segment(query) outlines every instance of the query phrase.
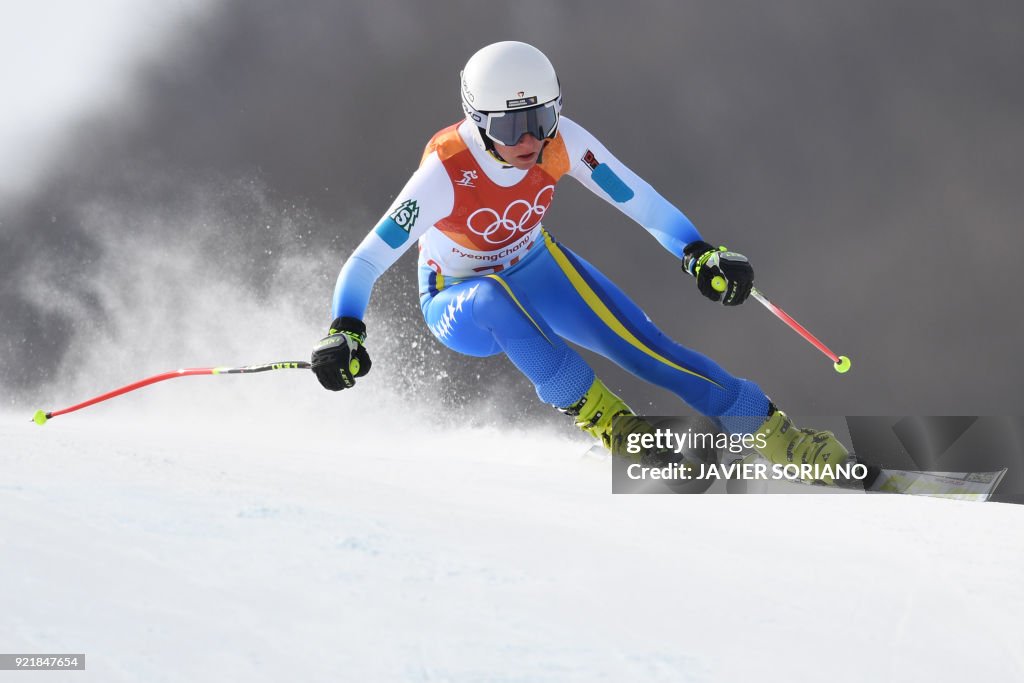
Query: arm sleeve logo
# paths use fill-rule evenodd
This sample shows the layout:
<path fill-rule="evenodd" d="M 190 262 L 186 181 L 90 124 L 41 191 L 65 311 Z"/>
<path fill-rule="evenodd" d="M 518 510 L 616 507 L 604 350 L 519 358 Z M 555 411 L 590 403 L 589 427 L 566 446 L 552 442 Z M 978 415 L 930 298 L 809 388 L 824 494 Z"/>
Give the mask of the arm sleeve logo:
<path fill-rule="evenodd" d="M 419 208 L 416 200 L 410 200 L 403 201 L 390 215 L 390 218 L 403 230 L 408 234 L 414 225 L 419 214 Z"/>
<path fill-rule="evenodd" d="M 408 240 L 410 232 L 419 215 L 419 208 L 416 200 L 409 199 L 404 201 L 387 216 L 379 222 L 374 231 L 384 242 L 394 249 L 398 248 Z"/>
<path fill-rule="evenodd" d="M 581 160 L 591 169 L 591 176 L 595 183 L 617 203 L 624 203 L 634 198 L 634 192 L 613 170 L 608 164 L 599 162 L 592 150 L 587 149 Z"/>

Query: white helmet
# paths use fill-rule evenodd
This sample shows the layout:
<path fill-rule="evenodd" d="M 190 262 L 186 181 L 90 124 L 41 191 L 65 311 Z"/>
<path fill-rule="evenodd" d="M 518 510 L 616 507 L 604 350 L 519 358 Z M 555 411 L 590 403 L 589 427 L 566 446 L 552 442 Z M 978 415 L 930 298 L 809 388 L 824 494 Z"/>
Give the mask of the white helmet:
<path fill-rule="evenodd" d="M 463 108 L 467 117 L 478 130 L 480 145 L 490 149 L 492 140 L 513 147 L 525 133 L 529 133 L 538 139 L 552 138 L 556 132 L 561 104 L 561 89 L 555 70 L 545 55 L 533 46 L 518 41 L 503 41 L 486 46 L 472 56 L 461 73 Z"/>

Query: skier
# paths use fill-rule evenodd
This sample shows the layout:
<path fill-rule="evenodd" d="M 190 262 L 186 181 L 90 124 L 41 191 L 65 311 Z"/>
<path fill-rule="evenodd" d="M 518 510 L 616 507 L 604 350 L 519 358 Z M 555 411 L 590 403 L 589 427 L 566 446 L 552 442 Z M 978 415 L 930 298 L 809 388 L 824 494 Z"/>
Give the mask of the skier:
<path fill-rule="evenodd" d="M 554 68 L 542 52 L 523 42 L 505 41 L 484 47 L 470 58 L 460 76 L 465 119 L 436 133 L 426 146 L 419 166 L 382 218 L 343 265 L 334 292 L 332 326 L 312 353 L 312 367 L 322 385 L 333 392 L 351 387 L 371 369 L 363 317 L 374 281 L 418 239 L 420 300 L 425 321 L 436 338 L 452 350 L 472 356 L 503 354 L 534 383 L 539 398 L 574 418 L 576 425 L 614 451 L 612 420 L 622 416 L 616 435 L 644 429 L 645 422 L 603 384 L 567 340 L 605 356 L 632 373 L 672 392 L 729 433 L 762 434 L 760 453 L 773 463 L 840 464 L 848 453 L 831 432 L 796 428 L 755 383 L 729 374 L 712 360 L 669 339 L 612 281 L 552 236 L 542 224 L 559 180 L 568 174 L 641 225 L 677 258 L 705 297 L 730 307 L 744 303 L 752 289 L 753 269 L 744 255 L 708 244 L 686 216 L 616 158 L 592 134 L 562 114 L 562 92 Z M 715 277 L 725 279 L 724 292 L 711 285 Z"/>

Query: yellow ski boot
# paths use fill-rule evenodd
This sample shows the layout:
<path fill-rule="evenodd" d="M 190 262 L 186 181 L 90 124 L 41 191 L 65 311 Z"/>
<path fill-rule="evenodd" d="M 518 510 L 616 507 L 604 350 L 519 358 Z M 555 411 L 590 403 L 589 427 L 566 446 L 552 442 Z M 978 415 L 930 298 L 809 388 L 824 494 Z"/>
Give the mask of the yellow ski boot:
<path fill-rule="evenodd" d="M 760 454 L 773 463 L 781 465 L 811 466 L 800 468 L 801 478 L 810 481 L 819 480 L 829 484 L 835 484 L 833 476 L 821 468 L 826 465 L 835 466 L 842 464 L 850 457 L 847 450 L 832 432 L 797 428 L 786 414 L 772 405 L 768 418 L 758 429 L 755 435 L 755 444 L 764 443 L 764 448 L 755 446 Z"/>
<path fill-rule="evenodd" d="M 640 418 L 616 395 L 607 388 L 599 379 L 595 378 L 591 386 L 585 394 L 576 404 L 560 410 L 565 414 L 574 417 L 575 425 L 583 431 L 597 439 L 613 454 L 625 454 L 624 436 L 634 432 L 651 432 L 653 428 L 648 422 Z M 613 422 L 616 417 L 620 417 L 619 429 L 613 433 Z"/>

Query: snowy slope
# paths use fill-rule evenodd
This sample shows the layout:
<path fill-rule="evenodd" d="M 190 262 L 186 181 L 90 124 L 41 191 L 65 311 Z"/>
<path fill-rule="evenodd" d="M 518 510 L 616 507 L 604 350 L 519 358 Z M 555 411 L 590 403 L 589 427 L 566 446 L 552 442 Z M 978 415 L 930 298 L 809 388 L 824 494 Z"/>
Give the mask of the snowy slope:
<path fill-rule="evenodd" d="M 345 414 L 345 398 L 283 410 L 283 420 L 259 413 L 245 419 L 153 410 L 152 396 L 216 395 L 218 379 L 186 379 L 37 427 L 29 422 L 30 410 L 0 416 L 0 652 L 86 652 L 86 672 L 0 674 L 0 681 L 663 681 L 1004 681 L 1024 679 L 1024 644 L 1018 626 L 1024 607 L 1024 507 L 892 496 L 611 496 L 609 464 L 578 457 L 585 445 L 564 435 L 512 429 L 440 429 L 413 415 L 389 421 L 374 413 Z M 258 385 L 264 390 L 293 383 L 275 380 Z M 323 426 L 332 417 L 347 430 Z"/>

